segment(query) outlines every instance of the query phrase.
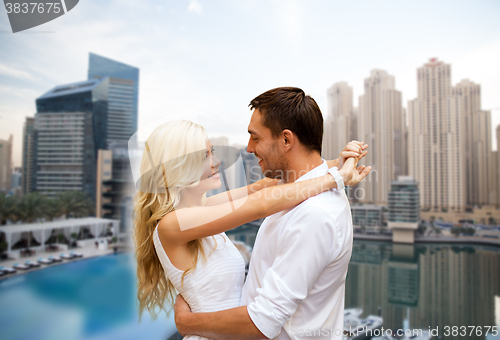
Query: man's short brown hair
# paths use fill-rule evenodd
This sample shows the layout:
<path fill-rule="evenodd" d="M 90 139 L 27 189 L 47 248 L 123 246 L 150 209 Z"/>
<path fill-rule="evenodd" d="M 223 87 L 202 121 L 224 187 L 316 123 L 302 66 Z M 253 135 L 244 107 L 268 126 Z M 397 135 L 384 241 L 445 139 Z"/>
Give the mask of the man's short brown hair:
<path fill-rule="evenodd" d="M 323 132 L 323 118 L 320 110 L 314 99 L 306 94 L 302 89 L 294 87 L 280 87 L 265 92 L 253 99 L 248 106 L 252 109 L 258 109 L 262 116 L 264 126 L 270 129 L 274 137 L 278 137 L 284 129 L 289 129 L 294 133 L 302 144 L 311 150 L 315 150 L 321 153 Z"/>

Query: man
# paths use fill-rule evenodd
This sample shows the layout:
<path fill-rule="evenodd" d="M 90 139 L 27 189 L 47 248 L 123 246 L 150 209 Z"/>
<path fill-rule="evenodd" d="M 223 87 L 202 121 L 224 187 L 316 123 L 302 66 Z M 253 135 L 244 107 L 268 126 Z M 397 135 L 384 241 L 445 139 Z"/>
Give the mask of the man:
<path fill-rule="evenodd" d="M 180 334 L 192 334 L 214 339 L 303 339 L 313 337 L 317 339 L 342 339 L 345 279 L 352 248 L 352 225 L 350 207 L 344 191 L 335 189 L 310 198 L 292 209 L 275 214 L 265 219 L 257 235 L 247 278 L 242 294 L 241 307 L 210 313 L 192 313 L 182 298 L 178 297 L 175 308 L 175 319 Z M 250 107 L 254 110 L 248 129 L 250 136 L 247 151 L 255 154 L 265 177 L 279 178 L 284 182 L 300 181 L 325 175 L 328 171 L 328 164 L 320 157 L 323 129 L 323 119 L 319 108 L 314 100 L 300 89 L 288 87 L 270 90 L 251 100 Z M 350 184 L 356 184 L 369 174 L 370 167 L 360 166 Z M 355 147 L 356 162 L 366 154 L 365 147 L 360 143 L 349 143 Z"/>

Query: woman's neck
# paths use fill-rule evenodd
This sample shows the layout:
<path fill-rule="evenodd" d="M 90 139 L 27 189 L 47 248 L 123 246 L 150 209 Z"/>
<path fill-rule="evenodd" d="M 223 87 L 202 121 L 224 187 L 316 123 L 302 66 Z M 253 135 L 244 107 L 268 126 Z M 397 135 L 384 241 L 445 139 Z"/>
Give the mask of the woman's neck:
<path fill-rule="evenodd" d="M 176 207 L 177 208 L 183 208 L 197 206 L 203 206 L 205 203 L 204 197 L 204 193 L 201 193 L 194 190 L 184 190 L 182 193 L 180 202 L 179 203 Z"/>

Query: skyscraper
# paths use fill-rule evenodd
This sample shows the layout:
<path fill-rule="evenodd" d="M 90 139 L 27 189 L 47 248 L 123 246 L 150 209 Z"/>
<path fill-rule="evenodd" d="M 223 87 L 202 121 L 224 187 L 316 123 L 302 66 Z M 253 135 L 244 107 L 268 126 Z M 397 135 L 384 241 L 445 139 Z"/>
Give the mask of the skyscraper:
<path fill-rule="evenodd" d="M 496 129 L 496 133 L 497 147 L 496 156 L 497 165 L 495 169 L 496 169 L 496 174 L 494 171 L 493 176 L 496 176 L 497 180 L 497 206 L 500 206 L 500 125 L 498 125 Z"/>
<path fill-rule="evenodd" d="M 8 140 L 0 140 L 0 192 L 6 192 L 8 193 L 11 189 L 11 178 L 13 169 L 12 164 L 12 153 L 13 135 L 11 134 Z"/>
<path fill-rule="evenodd" d="M 497 150 L 492 152 L 491 155 L 490 167 L 491 171 L 491 187 L 493 188 L 492 193 L 490 199 L 490 204 L 497 205 L 495 206 L 500 207 L 500 125 L 498 125 L 496 129 L 496 136 Z"/>
<path fill-rule="evenodd" d="M 125 142 L 137 131 L 138 109 L 139 69 L 135 67 L 94 54 L 90 52 L 89 57 L 88 80 L 110 77 L 109 78 L 108 105 L 106 147 L 109 148 L 110 143 L 114 141 Z"/>
<path fill-rule="evenodd" d="M 369 151 L 363 164 L 370 164 L 373 170 L 367 179 L 360 184 L 365 192 L 365 196 L 360 201 L 381 204 L 386 204 L 391 181 L 404 174 L 406 165 L 406 154 L 405 137 L 406 125 L 401 92 L 395 89 L 395 78 L 383 70 L 376 69 L 371 71 L 370 76 L 364 80 L 364 94 L 359 97 L 359 140 L 369 144 Z"/>
<path fill-rule="evenodd" d="M 74 190 L 83 190 L 91 200 L 95 200 L 97 150 L 106 148 L 106 137 L 107 103 L 109 83 L 108 78 L 84 81 L 55 87 L 36 100 L 37 110 L 35 118 L 36 186 L 36 190 L 48 196 L 52 196 L 59 191 Z"/>
<path fill-rule="evenodd" d="M 35 169 L 36 162 L 35 157 L 34 146 L 34 117 L 26 117 L 26 119 L 23 128 L 23 135 L 22 158 L 22 193 L 25 194 L 35 191 L 36 182 Z"/>
<path fill-rule="evenodd" d="M 357 128 L 357 112 L 353 105 L 353 89 L 345 82 L 338 82 L 331 86 L 327 91 L 327 104 L 328 106 L 326 116 L 324 120 L 324 129 L 322 149 L 322 157 L 329 160 L 338 158 L 345 145 L 352 140 L 357 138 L 358 131 Z"/>
<path fill-rule="evenodd" d="M 467 206 L 487 204 L 491 201 L 490 193 L 492 184 L 491 147 L 491 112 L 481 110 L 481 86 L 468 80 L 463 80 L 453 88 L 451 84 L 451 66 L 433 58 L 426 64 L 417 70 L 418 82 L 418 97 L 408 102 L 409 122 L 409 138 L 410 174 L 414 176 L 420 184 L 421 196 L 421 205 L 424 210 L 460 212 Z"/>
<path fill-rule="evenodd" d="M 460 104 L 460 115 L 464 123 L 465 139 L 466 189 L 467 205 L 484 204 L 489 204 L 490 174 L 491 150 L 491 116 L 490 111 L 485 111 L 481 110 L 481 86 L 466 79 L 456 85 L 452 90 L 452 95 L 458 97 Z"/>
<path fill-rule="evenodd" d="M 408 137 L 409 173 L 419 182 L 420 190 L 420 200 L 422 209 L 436 211 L 452 209 L 451 212 L 459 212 L 463 210 L 466 204 L 466 198 L 465 135 L 464 122 L 460 113 L 461 99 L 457 96 L 452 96 L 451 75 L 451 66 L 440 61 L 435 58 L 431 58 L 428 63 L 417 69 L 418 97 L 408 102 L 409 133 Z"/>

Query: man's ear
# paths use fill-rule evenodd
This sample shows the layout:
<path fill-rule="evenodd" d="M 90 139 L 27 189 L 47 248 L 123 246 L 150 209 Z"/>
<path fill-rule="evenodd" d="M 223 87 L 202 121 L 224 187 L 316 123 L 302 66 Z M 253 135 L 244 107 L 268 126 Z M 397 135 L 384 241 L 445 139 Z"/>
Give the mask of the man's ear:
<path fill-rule="evenodd" d="M 290 150 L 293 146 L 295 143 L 295 136 L 292 131 L 286 129 L 282 131 L 282 143 L 286 151 Z"/>

